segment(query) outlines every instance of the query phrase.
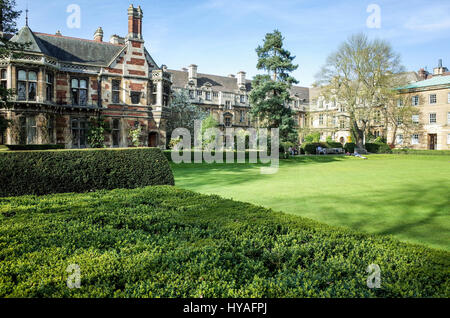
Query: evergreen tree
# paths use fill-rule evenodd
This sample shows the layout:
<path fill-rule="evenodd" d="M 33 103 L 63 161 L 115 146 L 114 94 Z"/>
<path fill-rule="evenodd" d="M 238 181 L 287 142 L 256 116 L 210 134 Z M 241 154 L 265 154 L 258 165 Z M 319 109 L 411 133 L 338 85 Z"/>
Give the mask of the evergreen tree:
<path fill-rule="evenodd" d="M 258 75 L 254 78 L 250 95 L 251 113 L 254 118 L 258 119 L 260 126 L 268 128 L 280 128 L 280 141 L 297 141 L 298 134 L 295 128 L 292 111 L 289 107 L 290 97 L 290 87 L 298 81 L 289 74 L 298 68 L 298 65 L 293 64 L 294 56 L 282 46 L 284 39 L 279 31 L 276 30 L 272 33 L 266 34 L 264 42 L 262 46 L 258 46 L 256 50 L 258 57 L 257 69 L 266 71 L 265 75 Z"/>
<path fill-rule="evenodd" d="M 11 57 L 15 58 L 20 57 L 22 51 L 26 49 L 27 44 L 20 44 L 9 41 L 13 34 L 17 33 L 16 21 L 22 12 L 15 10 L 16 3 L 15 0 L 0 0 L 0 59 Z M 0 86 L 0 108 L 8 108 L 13 107 L 9 100 L 14 93 L 12 90 L 9 90 Z"/>

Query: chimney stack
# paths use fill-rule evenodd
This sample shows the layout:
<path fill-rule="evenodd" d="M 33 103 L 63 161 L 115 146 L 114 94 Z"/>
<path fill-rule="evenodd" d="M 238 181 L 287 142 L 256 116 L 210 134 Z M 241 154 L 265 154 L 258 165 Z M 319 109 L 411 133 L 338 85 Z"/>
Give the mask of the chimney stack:
<path fill-rule="evenodd" d="M 134 8 L 132 4 L 128 9 L 128 37 L 129 39 L 142 40 L 142 24 L 143 12 L 140 6 L 137 7 L 139 8 Z"/>
<path fill-rule="evenodd" d="M 109 42 L 112 44 L 119 45 L 123 45 L 125 44 L 125 40 L 124 38 L 119 36 L 115 34 L 111 36 Z"/>
<path fill-rule="evenodd" d="M 190 83 L 191 81 L 195 84 L 193 85 L 197 85 L 197 72 L 198 66 L 194 64 L 191 64 L 188 69 L 188 73 L 189 81 Z"/>
<path fill-rule="evenodd" d="M 448 70 L 445 66 L 444 68 L 442 64 L 442 59 L 439 59 L 438 62 L 438 67 L 434 68 L 433 71 L 433 75 L 442 75 L 446 72 L 448 72 Z"/>
<path fill-rule="evenodd" d="M 99 42 L 103 42 L 103 35 L 104 35 L 103 31 L 101 27 L 99 27 L 94 34 L 94 41 Z"/>
<path fill-rule="evenodd" d="M 245 87 L 246 76 L 246 72 L 242 71 L 240 71 L 239 73 L 238 71 L 237 78 L 237 83 L 239 87 L 240 88 Z"/>

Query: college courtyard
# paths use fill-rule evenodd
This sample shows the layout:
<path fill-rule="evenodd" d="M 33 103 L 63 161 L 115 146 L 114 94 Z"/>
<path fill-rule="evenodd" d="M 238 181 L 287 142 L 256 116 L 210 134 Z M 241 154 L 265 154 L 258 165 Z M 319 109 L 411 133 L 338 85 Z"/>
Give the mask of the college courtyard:
<path fill-rule="evenodd" d="M 99 27 L 91 40 L 33 31 L 28 23 L 7 40 L 18 44 L 32 43 L 22 54 L 0 59 L 1 91 L 6 95 L 0 115 L 5 120 L 0 141 L 0 298 L 297 298 L 328 298 L 450 298 L 450 73 L 441 60 L 431 73 L 426 70 L 402 72 L 403 85 L 388 90 L 395 91 L 395 107 L 375 105 L 360 140 L 355 127 L 363 120 L 355 121 L 351 107 L 335 98 L 327 99 L 325 88 L 290 85 L 279 95 L 287 96 L 275 118 L 290 114 L 282 126 L 290 126 L 296 137 L 277 144 L 276 137 L 270 140 L 271 154 L 281 152 L 268 163 L 261 163 L 261 153 L 267 149 L 247 147 L 243 153 L 244 161 L 206 163 L 209 144 L 179 150 L 180 140 L 171 137 L 171 121 L 177 104 L 201 110 L 203 123 L 211 123 L 219 134 L 233 128 L 246 132 L 263 128 L 265 121 L 255 117 L 252 108 L 277 95 L 277 86 L 258 101 L 253 93 L 263 88 L 243 71 L 226 76 L 199 73 L 195 63 L 181 70 L 173 70 L 157 64 L 146 47 L 142 32 L 143 9 L 130 5 L 127 11 L 128 31 L 126 36 L 113 35 L 108 42 L 103 41 L 104 30 Z M 188 157 L 202 151 L 200 162 L 175 163 L 174 153 L 188 152 Z M 271 174 L 260 172 L 275 162 L 279 165 Z M 264 80 L 277 84 L 276 72 Z M 253 163 L 248 157 L 254 152 L 260 157 Z M 227 150 L 236 158 L 241 149 Z M 379 276 L 371 276 L 375 267 Z M 356 112 L 365 106 L 355 105 Z M 277 31 L 266 36 L 277 36 Z"/>

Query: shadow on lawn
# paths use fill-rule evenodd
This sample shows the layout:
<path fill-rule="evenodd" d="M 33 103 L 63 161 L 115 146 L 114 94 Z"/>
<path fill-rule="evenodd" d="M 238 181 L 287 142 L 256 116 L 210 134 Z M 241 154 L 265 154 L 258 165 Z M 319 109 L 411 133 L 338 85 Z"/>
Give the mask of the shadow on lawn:
<path fill-rule="evenodd" d="M 370 197 L 358 197 L 358 194 L 344 198 L 330 194 L 325 194 L 318 196 L 303 197 L 302 200 L 317 202 L 340 202 L 339 208 L 331 204 L 326 204 L 326 213 L 333 216 L 333 222 L 358 230 L 369 231 L 378 234 L 399 236 L 419 242 L 450 250 L 450 201 L 447 196 L 450 185 L 447 179 L 435 180 L 432 185 L 412 184 L 397 189 L 377 190 L 365 189 L 372 192 Z M 341 208 L 344 203 L 345 209 Z M 360 211 L 368 211 L 366 213 Z M 370 211 L 378 211 L 376 213 Z"/>
<path fill-rule="evenodd" d="M 198 164 L 193 163 L 171 164 L 172 169 L 175 177 L 175 182 L 178 178 L 183 180 L 183 185 L 188 188 L 202 186 L 206 185 L 205 180 L 210 184 L 220 184 L 224 186 L 243 183 L 260 179 L 266 179 L 271 176 L 276 176 L 276 174 L 270 175 L 261 174 L 259 168 L 267 166 L 271 164 L 253 163 L 246 163 L 214 163 L 210 164 L 206 163 Z M 342 161 L 350 158 L 343 156 L 301 156 L 290 159 L 280 160 L 280 169 L 287 166 L 322 164 Z M 228 175 L 224 179 L 224 174 Z"/>

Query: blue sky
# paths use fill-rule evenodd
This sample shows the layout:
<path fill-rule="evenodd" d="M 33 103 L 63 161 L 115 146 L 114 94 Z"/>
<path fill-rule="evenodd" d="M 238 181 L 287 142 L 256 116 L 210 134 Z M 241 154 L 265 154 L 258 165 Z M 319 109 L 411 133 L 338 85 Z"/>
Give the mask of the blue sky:
<path fill-rule="evenodd" d="M 350 1 L 310 0 L 136 0 L 129 1 L 82 0 L 16 0 L 19 9 L 24 10 L 28 1 L 30 26 L 33 31 L 54 33 L 59 29 L 63 35 L 92 39 L 97 26 L 102 26 L 107 41 L 112 34 L 127 35 L 127 9 L 130 4 L 141 5 L 144 12 L 143 33 L 147 48 L 158 64 L 165 64 L 172 69 L 180 69 L 194 63 L 199 66 L 199 72 L 222 75 L 235 74 L 242 69 L 251 77 L 257 74 L 255 48 L 259 45 L 267 32 L 279 29 L 285 37 L 285 45 L 295 56 L 299 69 L 293 74 L 299 81 L 301 86 L 310 86 L 314 81 L 314 77 L 325 61 L 326 57 L 336 49 L 340 43 L 356 32 L 364 32 L 372 38 L 382 38 L 390 41 L 395 51 L 401 54 L 403 65 L 409 70 L 417 70 L 421 67 L 427 67 L 431 71 L 437 64 L 438 59 L 442 58 L 445 66 L 450 67 L 450 1 L 446 0 L 393 0 L 387 1 L 371 0 L 367 1 L 355 0 Z M 69 4 L 78 4 L 81 9 L 81 28 L 69 28 L 66 22 L 69 15 L 66 11 Z M 369 4 L 377 4 L 381 10 L 381 28 L 367 28 L 366 21 L 370 14 L 366 11 Z M 23 26 L 25 22 L 25 11 L 19 22 L 19 26 Z"/>

